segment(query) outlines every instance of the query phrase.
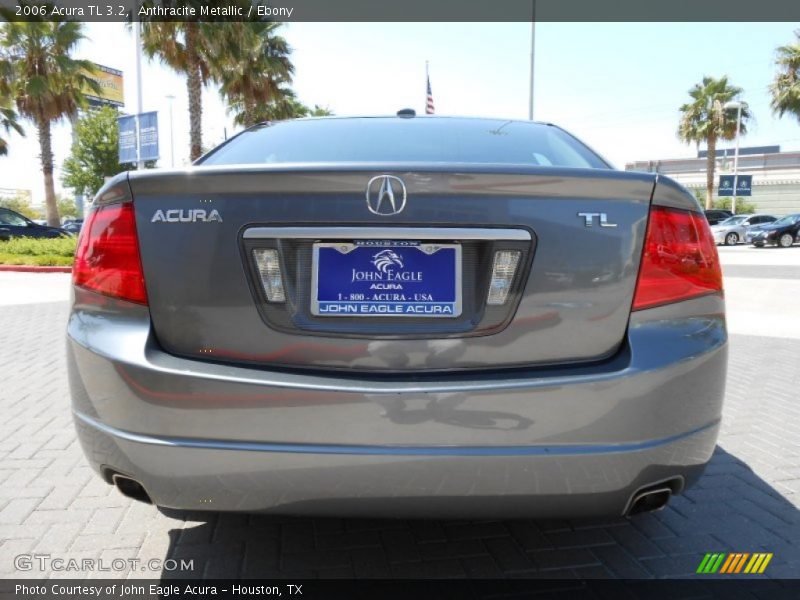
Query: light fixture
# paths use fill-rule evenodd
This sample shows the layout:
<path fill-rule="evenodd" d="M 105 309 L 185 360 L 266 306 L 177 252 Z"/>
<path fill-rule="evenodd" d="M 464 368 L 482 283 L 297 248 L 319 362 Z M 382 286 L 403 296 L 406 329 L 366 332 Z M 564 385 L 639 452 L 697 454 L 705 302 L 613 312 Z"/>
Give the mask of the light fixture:
<path fill-rule="evenodd" d="M 495 252 L 491 278 L 487 300 L 487 305 L 502 305 L 506 303 L 508 296 L 517 268 L 521 255 L 521 251 L 505 250 Z"/>
<path fill-rule="evenodd" d="M 257 266 L 264 291 L 269 302 L 285 302 L 285 293 L 283 283 L 279 257 L 277 249 L 266 249 L 260 248 L 253 250 L 253 255 Z"/>

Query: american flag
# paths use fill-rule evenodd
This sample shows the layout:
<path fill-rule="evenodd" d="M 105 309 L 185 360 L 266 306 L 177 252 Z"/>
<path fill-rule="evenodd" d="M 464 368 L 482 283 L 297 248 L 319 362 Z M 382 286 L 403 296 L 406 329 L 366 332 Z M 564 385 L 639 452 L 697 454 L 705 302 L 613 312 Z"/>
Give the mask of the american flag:
<path fill-rule="evenodd" d="M 426 71 L 427 87 L 426 110 L 426 114 L 434 114 L 435 112 L 434 103 L 431 88 L 430 80 L 429 76 Z"/>

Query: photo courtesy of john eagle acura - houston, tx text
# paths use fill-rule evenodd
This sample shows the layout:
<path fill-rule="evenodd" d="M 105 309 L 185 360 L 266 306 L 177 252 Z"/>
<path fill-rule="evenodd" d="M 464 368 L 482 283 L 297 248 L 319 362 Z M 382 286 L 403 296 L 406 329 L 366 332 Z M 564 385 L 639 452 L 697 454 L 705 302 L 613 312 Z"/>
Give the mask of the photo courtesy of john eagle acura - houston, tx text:
<path fill-rule="evenodd" d="M 569 133 L 552 124 L 494 119 L 423 117 L 405 109 L 387 117 L 303 119 L 253 126 L 212 150 L 186 169 L 125 172 L 108 181 L 95 197 L 79 239 L 73 275 L 73 302 L 67 329 L 67 355 L 74 419 L 86 457 L 101 477 L 127 495 L 171 509 L 402 517 L 559 517 L 631 515 L 659 509 L 697 480 L 712 456 L 720 424 L 728 350 L 721 271 L 714 239 L 695 197 L 663 175 L 619 171 Z"/>

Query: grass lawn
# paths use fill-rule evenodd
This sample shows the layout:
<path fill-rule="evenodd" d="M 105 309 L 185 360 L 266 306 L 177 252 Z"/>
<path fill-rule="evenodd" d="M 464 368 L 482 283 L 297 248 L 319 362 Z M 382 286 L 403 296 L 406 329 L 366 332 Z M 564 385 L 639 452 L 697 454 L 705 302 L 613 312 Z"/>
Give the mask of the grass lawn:
<path fill-rule="evenodd" d="M 47 239 L 27 238 L 14 238 L 8 241 L 0 241 L 0 264 L 5 265 L 69 266 L 72 264 L 77 241 L 77 237 L 68 237 Z"/>

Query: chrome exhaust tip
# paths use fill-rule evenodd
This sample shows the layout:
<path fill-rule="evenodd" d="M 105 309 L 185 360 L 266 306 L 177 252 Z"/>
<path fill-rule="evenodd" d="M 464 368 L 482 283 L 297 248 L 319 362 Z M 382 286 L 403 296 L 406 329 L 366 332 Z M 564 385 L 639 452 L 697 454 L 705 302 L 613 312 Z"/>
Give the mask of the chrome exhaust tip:
<path fill-rule="evenodd" d="M 633 495 L 625 514 L 625 516 L 629 517 L 641 514 L 655 512 L 661 510 L 666 507 L 673 493 L 672 488 L 667 486 L 660 486 L 642 490 L 637 492 Z"/>
<path fill-rule="evenodd" d="M 154 504 L 144 488 L 141 483 L 127 476 L 117 473 L 112 473 L 111 478 L 112 484 L 125 496 L 144 503 Z"/>

